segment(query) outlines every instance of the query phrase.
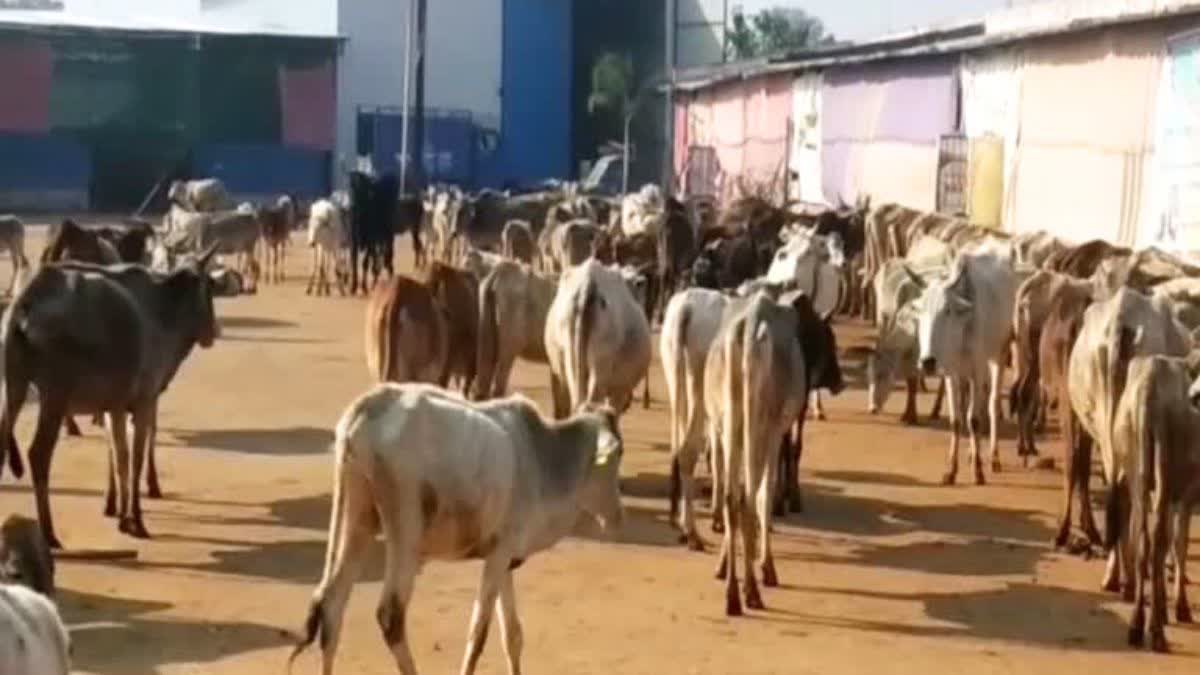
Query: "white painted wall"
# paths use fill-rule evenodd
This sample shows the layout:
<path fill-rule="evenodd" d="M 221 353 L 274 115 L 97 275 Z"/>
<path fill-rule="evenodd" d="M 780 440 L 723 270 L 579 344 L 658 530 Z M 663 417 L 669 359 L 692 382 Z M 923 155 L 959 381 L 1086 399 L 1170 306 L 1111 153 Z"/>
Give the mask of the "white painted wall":
<path fill-rule="evenodd" d="M 56 25 L 119 29 L 242 34 L 276 34 L 332 37 L 337 33 L 337 0 L 112 0 L 63 0 L 63 8 L 59 10 L 6 10 L 0 13 L 3 22 L 31 25 Z"/>
<path fill-rule="evenodd" d="M 403 101 L 403 77 L 405 2 L 401 0 L 341 0 L 338 4 L 338 32 L 347 38 L 338 65 L 337 88 L 337 124 L 334 183 L 340 187 L 345 183 L 344 170 L 353 166 L 356 143 L 356 113 L 359 105 L 384 106 L 400 106 Z"/>

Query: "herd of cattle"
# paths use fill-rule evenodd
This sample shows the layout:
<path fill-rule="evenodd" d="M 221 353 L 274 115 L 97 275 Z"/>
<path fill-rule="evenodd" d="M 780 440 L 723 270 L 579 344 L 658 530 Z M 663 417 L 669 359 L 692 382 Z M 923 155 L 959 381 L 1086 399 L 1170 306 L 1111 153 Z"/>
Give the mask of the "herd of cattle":
<path fill-rule="evenodd" d="M 154 454 L 158 401 L 194 346 L 210 347 L 220 335 L 212 297 L 282 280 L 284 256 L 293 230 L 303 226 L 312 256 L 308 293 L 367 293 L 365 357 L 377 385 L 349 406 L 336 427 L 333 509 L 326 562 L 296 654 L 320 637 L 324 673 L 330 675 L 351 588 L 377 533 L 387 541 L 387 573 L 378 612 L 379 625 L 402 673 L 415 672 L 404 625 L 415 576 L 425 558 L 485 560 L 462 671 L 473 672 L 498 603 L 510 669 L 518 673 L 522 641 L 511 571 L 568 534 L 581 513 L 608 529 L 621 522 L 619 467 L 623 445 L 618 422 L 649 375 L 655 322 L 670 406 L 670 515 L 684 545 L 704 551 L 695 516 L 695 468 L 706 454 L 712 479 L 712 530 L 723 535 L 717 575 L 726 582 L 726 614 L 764 607 L 759 587 L 779 584 L 771 546 L 772 518 L 803 508 L 798 471 L 810 404 L 820 418 L 820 392 L 844 388 L 833 324 L 839 315 L 860 314 L 879 328 L 867 365 L 869 412 L 880 412 L 898 379 L 907 385 L 903 422 L 917 423 L 916 393 L 929 375 L 940 381 L 933 417 L 948 398 L 951 438 L 943 484 L 957 479 L 960 435 L 968 434 L 974 482 L 986 482 L 977 434 L 987 402 L 991 471 L 1001 471 L 997 442 L 1006 367 L 1016 369 L 1009 395 L 1023 460 L 1037 455 L 1035 435 L 1055 409 L 1064 441 L 1064 504 L 1057 546 L 1102 545 L 1110 552 L 1104 585 L 1136 603 L 1129 642 L 1144 643 L 1145 577 L 1150 577 L 1150 646 L 1165 651 L 1166 558 L 1173 558 L 1177 621 L 1190 621 L 1185 572 L 1191 505 L 1200 499 L 1200 389 L 1192 332 L 1200 328 L 1200 269 L 1153 248 L 1136 252 L 1100 241 L 1073 246 L 1040 232 L 1014 236 L 890 204 L 809 210 L 748 195 L 719 210 L 711 200 L 667 198 L 652 185 L 619 199 L 586 194 L 567 182 L 522 195 L 434 186 L 418 197 L 400 197 L 395 179 L 352 173 L 349 191 L 305 205 L 286 195 L 267 205 L 234 207 L 218 180 L 173 183 L 162 227 L 138 220 L 96 229 L 65 221 L 53 231 L 39 268 L 25 281 L 24 228 L 16 219 L 0 218 L 0 246 L 12 251 L 15 294 L 4 316 L 0 470 L 25 471 L 12 429 L 32 386 L 39 397 L 38 427 L 28 448 L 38 519 L 10 519 L 0 546 L 0 571 L 52 596 L 51 548 L 60 548 L 49 507 L 49 469 L 60 428 L 78 434 L 71 415 L 88 414 L 107 426 L 111 449 L 105 511 L 126 534 L 147 537 L 139 499 L 144 467 L 149 497 L 161 496 Z M 516 359 L 548 365 L 554 420 L 507 387 Z M 1092 517 L 1088 494 L 1093 444 L 1099 447 L 1108 493 L 1103 540 Z M 394 273 L 393 241 L 409 232 L 420 279 Z M 1079 496 L 1082 542 L 1070 542 L 1073 497 Z M 0 641 L 17 614 L 0 602 Z M 744 554 L 740 585 L 736 566 L 739 534 Z M 217 255 L 236 257 L 236 268 L 216 265 Z M 50 666 L 14 672 L 66 673 Z"/>

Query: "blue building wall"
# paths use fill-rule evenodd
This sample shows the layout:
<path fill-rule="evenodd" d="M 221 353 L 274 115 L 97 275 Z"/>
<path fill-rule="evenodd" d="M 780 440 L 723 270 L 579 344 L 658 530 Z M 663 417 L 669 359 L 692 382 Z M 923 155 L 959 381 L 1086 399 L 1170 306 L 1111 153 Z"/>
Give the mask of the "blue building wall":
<path fill-rule="evenodd" d="M 514 183 L 525 184 L 552 177 L 567 177 L 572 174 L 571 157 L 572 130 L 571 125 L 573 67 L 572 28 L 573 2 L 569 0 L 503 0 L 502 118 L 499 145 L 491 160 L 484 164 L 485 181 L 492 184 Z"/>
<path fill-rule="evenodd" d="M 82 144 L 68 137 L 0 133 L 0 211 L 50 210 L 73 211 L 89 209 L 92 174 L 90 153 Z"/>
<path fill-rule="evenodd" d="M 240 200 L 257 200 L 290 193 L 299 198 L 312 199 L 328 195 L 330 191 L 330 158 L 328 152 L 266 144 L 208 144 L 196 148 L 193 155 L 191 171 L 193 176 L 209 176 L 222 179 L 231 194 Z"/>

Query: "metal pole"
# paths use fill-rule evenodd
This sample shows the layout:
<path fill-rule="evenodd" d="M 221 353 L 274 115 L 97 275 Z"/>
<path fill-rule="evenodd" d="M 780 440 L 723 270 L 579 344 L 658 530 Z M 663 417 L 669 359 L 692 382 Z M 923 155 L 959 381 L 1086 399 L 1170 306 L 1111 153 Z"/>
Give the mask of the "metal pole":
<path fill-rule="evenodd" d="M 416 0 L 417 5 L 416 22 L 417 37 L 416 41 L 415 94 L 415 121 L 413 149 L 414 163 L 414 172 L 417 177 L 418 187 L 423 187 L 425 179 L 424 163 L 425 135 L 425 68 L 426 44 L 427 0 Z"/>
<path fill-rule="evenodd" d="M 633 113 L 626 113 L 624 121 L 623 140 L 623 160 L 622 183 L 622 194 L 629 194 L 629 183 L 630 133 L 630 125 L 633 117 Z"/>
<path fill-rule="evenodd" d="M 665 194 L 674 194 L 674 137 L 675 133 L 674 122 L 675 49 L 677 0 L 666 0 L 665 29 L 665 44 L 664 67 L 668 83 L 668 87 L 665 97 L 665 117 L 664 121 L 665 137 L 663 154 L 662 186 Z"/>
<path fill-rule="evenodd" d="M 403 194 L 409 194 L 407 178 L 409 160 L 408 145 L 410 114 L 410 95 L 411 91 L 410 80 L 411 73 L 412 35 L 412 0 L 405 0 L 405 32 L 403 65 L 402 128 L 400 169 L 400 186 Z"/>

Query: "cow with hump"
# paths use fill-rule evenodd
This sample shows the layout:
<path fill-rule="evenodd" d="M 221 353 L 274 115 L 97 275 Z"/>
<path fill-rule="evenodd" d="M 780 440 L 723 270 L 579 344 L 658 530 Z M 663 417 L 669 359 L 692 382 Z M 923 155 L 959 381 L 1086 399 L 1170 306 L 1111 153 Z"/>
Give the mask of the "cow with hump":
<path fill-rule="evenodd" d="M 377 534 L 382 532 L 386 546 L 385 578 L 377 615 L 379 627 L 401 673 L 416 673 L 406 631 L 407 613 L 417 573 L 427 560 L 483 560 L 483 572 L 471 619 L 462 673 L 475 673 L 495 606 L 499 605 L 502 632 L 510 673 L 519 673 L 522 632 L 515 603 L 513 573 L 529 556 L 549 548 L 571 532 L 581 514 L 589 516 L 610 533 L 623 520 L 618 481 L 623 446 L 612 410 L 588 408 L 563 421 L 546 421 L 531 402 L 519 395 L 476 404 L 433 386 L 417 384 L 382 384 L 349 405 L 336 427 L 334 493 L 325 569 L 310 606 L 304 634 L 291 659 L 320 637 L 324 675 L 331 675 L 342 628 L 343 612 Z"/>
<path fill-rule="evenodd" d="M 951 441 L 943 484 L 953 484 L 957 477 L 960 424 L 965 424 L 970 440 L 974 477 L 977 484 L 985 483 L 974 418 L 984 393 L 988 391 L 989 445 L 993 473 L 1000 470 L 997 442 L 999 407 L 999 389 L 1012 332 L 1012 314 L 1018 278 L 1009 258 L 992 249 L 959 255 L 947 280 L 931 283 L 923 295 L 918 320 L 919 364 L 926 375 L 940 374 L 944 377 L 950 412 Z"/>
<path fill-rule="evenodd" d="M 618 272 L 590 258 L 582 264 L 569 269 L 562 277 L 545 323 L 545 346 L 550 366 L 555 418 L 561 418 L 584 404 L 605 402 L 619 412 L 624 412 L 631 402 L 637 385 L 645 376 L 650 363 L 652 348 L 648 321 L 625 281 Z"/>
<path fill-rule="evenodd" d="M 64 417 L 71 414 L 106 413 L 112 454 L 105 514 L 119 516 L 119 530 L 137 537 L 149 537 L 142 518 L 139 484 L 147 454 L 152 458 L 149 474 L 153 477 L 153 439 L 156 430 L 159 398 L 195 345 L 210 347 L 219 334 L 206 267 L 216 248 L 211 248 L 197 259 L 164 276 L 137 265 L 98 266 L 79 263 L 64 263 L 40 268 L 8 309 L 3 319 L 3 410 L 0 416 L 0 467 L 6 456 L 16 476 L 23 472 L 13 430 L 32 383 L 41 395 L 37 428 L 27 454 L 31 466 L 39 524 L 50 547 L 62 548 L 54 532 L 49 503 L 49 468 Z M 126 423 L 129 416 L 133 422 L 132 449 L 127 438 Z"/>
<path fill-rule="evenodd" d="M 1099 448 L 1105 477 L 1110 489 L 1106 510 L 1106 544 L 1109 554 L 1103 585 L 1109 591 L 1121 591 L 1121 566 L 1130 561 L 1117 554 L 1123 541 L 1120 523 L 1128 520 L 1129 495 L 1126 477 L 1120 473 L 1115 453 L 1113 432 L 1117 407 L 1125 391 L 1129 366 L 1134 357 L 1157 355 L 1185 357 L 1193 347 L 1191 337 L 1174 318 L 1169 303 L 1161 298 L 1150 298 L 1130 288 L 1121 288 L 1109 299 L 1092 304 L 1085 312 L 1081 329 L 1072 349 L 1068 372 L 1070 405 L 1079 418 L 1082 428 Z M 1081 478 L 1091 474 L 1087 465 L 1076 468 Z M 1126 585 L 1126 600 L 1132 600 L 1132 585 Z M 1125 573 L 1131 577 L 1133 570 L 1126 568 Z"/>

